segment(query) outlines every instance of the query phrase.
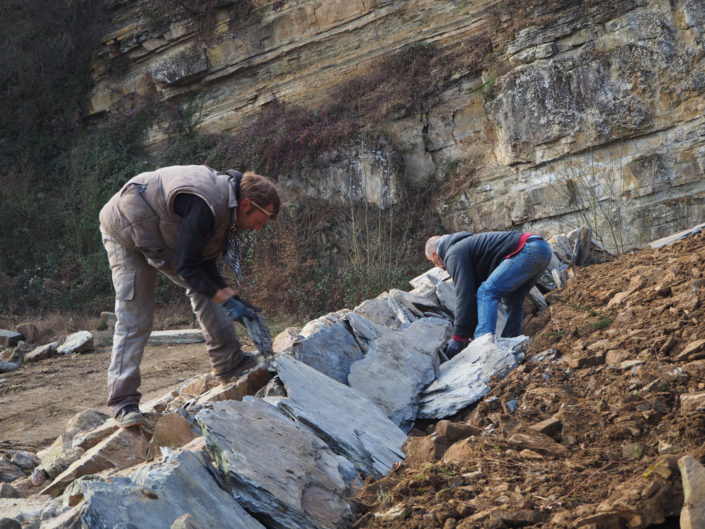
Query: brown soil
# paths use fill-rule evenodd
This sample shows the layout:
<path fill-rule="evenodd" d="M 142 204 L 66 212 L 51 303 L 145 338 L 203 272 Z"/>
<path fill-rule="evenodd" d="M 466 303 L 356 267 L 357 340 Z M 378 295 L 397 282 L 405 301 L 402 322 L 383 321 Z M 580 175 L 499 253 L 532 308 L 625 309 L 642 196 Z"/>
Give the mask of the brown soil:
<path fill-rule="evenodd" d="M 407 443 L 408 458 L 382 480 L 368 480 L 355 498 L 361 510 L 355 528 L 395 528 L 612 527 L 676 526 L 683 497 L 676 459 L 688 453 L 703 462 L 705 455 L 705 413 L 682 411 L 680 394 L 705 391 L 705 274 L 703 270 L 705 235 L 696 235 L 662 249 L 631 252 L 612 262 L 577 269 L 565 288 L 548 294 L 549 309 L 527 317 L 524 329 L 531 338 L 524 363 L 502 380 L 495 380 L 491 392 L 480 402 L 447 421 L 418 424 Z M 73 414 L 87 408 L 104 409 L 108 347 L 94 353 L 61 357 L 25 365 L 17 372 L 0 375 L 0 428 L 2 432 L 0 454 L 11 449 L 37 450 L 51 444 Z M 146 348 L 143 363 L 143 399 L 161 396 L 184 379 L 209 371 L 204 344 Z M 553 417 L 540 436 L 531 427 Z M 690 347 L 694 350 L 686 360 L 677 357 Z"/>
<path fill-rule="evenodd" d="M 418 425 L 406 447 L 408 460 L 380 481 L 368 481 L 357 497 L 363 513 L 355 527 L 375 528 L 580 527 L 676 527 L 684 498 L 676 459 L 687 454 L 705 462 L 705 414 L 701 411 L 683 412 L 679 395 L 705 390 L 705 302 L 705 235 L 695 235 L 662 249 L 636 251 L 611 262 L 578 269 L 565 287 L 548 295 L 549 309 L 527 319 L 524 330 L 533 337 L 527 348 L 527 361 L 501 381 L 496 381 L 489 395 L 478 404 L 452 418 L 452 423 Z M 559 419 L 552 427 L 546 426 L 547 437 L 536 436 L 530 427 L 550 418 Z M 689 345 L 696 349 L 688 359 L 676 359 Z M 608 304 L 618 296 L 627 296 L 621 303 Z M 541 352 L 549 359 L 534 361 Z"/>
<path fill-rule="evenodd" d="M 19 370 L 0 375 L 0 454 L 10 450 L 25 450 L 34 452 L 49 445 L 63 432 L 67 422 L 76 413 L 90 408 L 109 413 L 105 406 L 106 392 L 106 378 L 110 355 L 110 347 L 103 346 L 90 353 L 68 355 L 25 364 Z M 143 402 L 161 396 L 178 386 L 181 381 L 209 371 L 210 367 L 204 344 L 190 344 L 174 346 L 146 346 L 141 366 Z"/>

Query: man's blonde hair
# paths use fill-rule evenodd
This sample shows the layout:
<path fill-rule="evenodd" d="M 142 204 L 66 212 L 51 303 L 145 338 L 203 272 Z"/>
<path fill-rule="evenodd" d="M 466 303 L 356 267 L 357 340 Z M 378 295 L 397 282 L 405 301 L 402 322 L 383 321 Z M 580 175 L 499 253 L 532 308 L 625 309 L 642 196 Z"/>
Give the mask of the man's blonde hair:
<path fill-rule="evenodd" d="M 433 252 L 437 253 L 442 237 L 438 235 L 436 235 L 429 238 L 426 243 L 425 248 L 425 255 L 427 259 L 431 260 Z"/>
<path fill-rule="evenodd" d="M 249 199 L 264 208 L 271 204 L 274 206 L 274 215 L 278 215 L 281 205 L 281 200 L 278 188 L 276 184 L 273 180 L 250 171 L 244 173 L 240 185 L 240 200 Z"/>

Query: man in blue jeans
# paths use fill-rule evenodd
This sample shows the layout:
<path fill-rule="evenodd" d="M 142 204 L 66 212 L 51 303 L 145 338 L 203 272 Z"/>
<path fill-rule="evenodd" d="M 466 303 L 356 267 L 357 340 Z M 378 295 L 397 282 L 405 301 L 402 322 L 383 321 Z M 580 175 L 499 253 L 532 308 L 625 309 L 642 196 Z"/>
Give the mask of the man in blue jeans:
<path fill-rule="evenodd" d="M 453 338 L 444 352 L 449 360 L 465 347 L 472 337 L 477 338 L 487 335 L 494 336 L 496 332 L 498 302 L 502 301 L 507 313 L 506 322 L 501 337 L 514 337 L 520 335 L 525 297 L 541 276 L 550 262 L 552 251 L 548 243 L 539 236 L 533 234 L 511 231 L 507 232 L 489 232 L 474 234 L 463 232 L 428 238 L 425 248 L 425 256 L 438 267 L 448 271 L 453 280 L 456 291 L 456 309 Z"/>

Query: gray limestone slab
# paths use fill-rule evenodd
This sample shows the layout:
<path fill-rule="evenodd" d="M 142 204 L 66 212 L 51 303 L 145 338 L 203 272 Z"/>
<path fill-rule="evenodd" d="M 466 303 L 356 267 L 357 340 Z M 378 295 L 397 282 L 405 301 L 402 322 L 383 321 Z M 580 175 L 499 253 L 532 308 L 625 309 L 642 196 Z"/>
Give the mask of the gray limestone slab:
<path fill-rule="evenodd" d="M 152 331 L 147 343 L 151 345 L 189 344 L 190 343 L 200 343 L 205 341 L 203 333 L 201 329 L 177 329 L 173 330 Z"/>
<path fill-rule="evenodd" d="M 441 364 L 439 376 L 422 394 L 418 418 L 429 419 L 439 419 L 450 416 L 481 399 L 490 390 L 489 381 L 494 374 L 503 377 L 512 369 L 518 366 L 523 356 L 528 337 L 520 336 L 515 338 L 497 338 L 495 344 L 484 337 L 474 340 L 460 353 L 450 360 Z"/>
<path fill-rule="evenodd" d="M 393 300 L 388 299 L 387 294 L 385 293 L 376 298 L 364 301 L 352 311 L 379 325 L 393 329 L 397 329 L 413 321 L 398 303 Z"/>
<path fill-rule="evenodd" d="M 455 318 L 456 298 L 456 293 L 454 285 L 451 280 L 446 281 L 442 281 L 435 284 L 434 289 L 436 295 L 442 308 Z"/>
<path fill-rule="evenodd" d="M 448 272 L 438 267 L 433 267 L 424 273 L 410 280 L 411 286 L 416 289 L 422 286 L 433 286 L 439 282 L 447 280 L 449 276 Z"/>
<path fill-rule="evenodd" d="M 303 425 L 293 420 L 277 408 L 257 398 L 247 397 L 242 401 L 228 401 L 216 402 L 208 409 L 201 410 L 196 417 L 204 432 L 207 449 L 231 487 L 233 497 L 249 512 L 271 529 L 332 529 L 345 526 L 353 516 L 352 506 L 348 503 L 357 474 L 352 465 L 344 458 L 334 454 L 323 441 Z"/>
<path fill-rule="evenodd" d="M 346 383 L 351 364 L 363 357 L 363 352 L 349 328 L 347 323 L 343 320 L 316 325 L 307 324 L 302 330 L 303 339 L 294 343 L 292 347 L 293 356 L 298 360 L 331 377 L 340 382 Z M 305 330 L 311 333 L 304 336 Z"/>
<path fill-rule="evenodd" d="M 225 527 L 237 529 L 264 529 L 263 525 L 252 517 L 224 490 L 220 487 L 207 467 L 207 462 L 203 456 L 191 451 L 186 450 L 169 453 L 162 461 L 141 466 L 126 476 L 113 476 L 108 479 L 82 478 L 77 483 L 84 495 L 85 509 L 82 517 L 87 526 L 96 528 L 118 527 L 122 524 L 133 524 L 138 527 L 148 527 L 152 529 L 169 529 L 175 520 L 185 514 L 190 514 L 197 523 L 204 527 Z"/>
<path fill-rule="evenodd" d="M 671 244 L 688 236 L 699 233 L 705 228 L 705 223 L 699 224 L 691 228 L 675 233 L 663 238 L 650 242 L 649 245 L 652 248 L 660 248 Z"/>
<path fill-rule="evenodd" d="M 66 337 L 65 341 L 57 348 L 57 354 L 61 355 L 73 353 L 81 353 L 94 350 L 94 335 L 88 331 L 79 331 Z"/>
<path fill-rule="evenodd" d="M 311 336 L 322 329 L 328 326 L 345 321 L 347 314 L 351 311 L 348 309 L 342 309 L 333 313 L 329 313 L 316 319 L 312 320 L 305 324 L 298 334 L 305 338 Z"/>
<path fill-rule="evenodd" d="M 435 294 L 435 290 L 428 287 L 424 290 L 420 290 L 409 292 L 396 289 L 390 289 L 389 295 L 404 305 L 415 314 L 417 318 L 428 312 L 438 312 L 443 310 Z"/>
<path fill-rule="evenodd" d="M 354 312 L 350 312 L 347 316 L 348 323 L 353 332 L 362 351 L 366 353 L 370 346 L 376 339 L 385 334 L 393 332 L 393 330 L 377 324 Z"/>
<path fill-rule="evenodd" d="M 435 379 L 439 366 L 439 352 L 452 335 L 452 326 L 449 321 L 438 318 L 423 318 L 414 322 L 406 328 L 382 335 L 373 342 L 365 357 L 352 365 L 348 379 L 350 386 L 380 407 L 390 419 L 404 431 L 408 432 L 416 418 L 419 395 L 423 389 Z"/>
<path fill-rule="evenodd" d="M 304 424 L 313 429 L 318 436 L 325 440 L 333 451 L 346 457 L 360 473 L 379 478 L 387 474 L 395 463 L 405 458 L 402 447 L 406 439 L 405 433 L 385 415 L 384 411 L 354 390 L 294 359 L 282 354 L 277 359 L 277 369 L 289 396 L 279 401 L 278 406 Z"/>

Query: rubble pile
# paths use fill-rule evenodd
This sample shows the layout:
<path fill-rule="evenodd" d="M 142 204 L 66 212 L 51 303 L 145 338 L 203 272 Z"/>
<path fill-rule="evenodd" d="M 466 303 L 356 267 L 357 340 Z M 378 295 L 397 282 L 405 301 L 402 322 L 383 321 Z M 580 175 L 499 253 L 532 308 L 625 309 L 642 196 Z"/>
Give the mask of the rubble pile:
<path fill-rule="evenodd" d="M 332 313 L 280 334 L 273 342 L 274 357 L 231 383 L 221 384 L 210 374 L 198 375 L 165 395 L 141 406 L 149 421 L 144 427 L 120 430 L 110 418 L 92 409 L 77 414 L 54 444 L 35 454 L 15 450 L 0 457 L 0 522 L 40 528 L 155 527 L 337 528 L 342 527 L 466 528 L 475 527 L 649 527 L 679 516 L 697 526 L 705 488 L 701 486 L 705 416 L 705 339 L 701 301 L 705 288 L 703 236 L 698 233 L 670 245 L 615 257 L 590 240 L 588 231 L 581 230 L 551 239 L 555 259 L 528 303 L 524 337 L 472 343 L 452 360 L 441 363 L 440 351 L 451 335 L 455 299 L 453 285 L 439 268 L 412 280 L 412 291 L 391 290 L 354 308 Z M 22 351 L 19 337 L 8 351 Z"/>

